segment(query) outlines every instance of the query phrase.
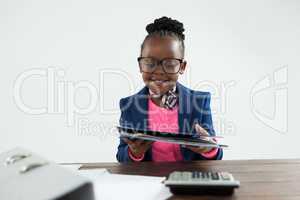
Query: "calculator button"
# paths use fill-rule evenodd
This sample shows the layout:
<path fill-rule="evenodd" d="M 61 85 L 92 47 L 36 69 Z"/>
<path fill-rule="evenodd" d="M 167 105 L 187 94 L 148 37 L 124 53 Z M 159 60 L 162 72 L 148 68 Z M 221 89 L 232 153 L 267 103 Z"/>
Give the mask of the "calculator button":
<path fill-rule="evenodd" d="M 193 179 L 197 178 L 197 172 L 192 172 L 192 177 Z"/>
<path fill-rule="evenodd" d="M 202 172 L 201 174 L 201 178 L 204 179 L 206 179 L 206 172 Z"/>
<path fill-rule="evenodd" d="M 218 173 L 214 172 L 215 173 L 211 173 L 211 176 L 212 180 L 219 180 L 219 176 Z"/>
<path fill-rule="evenodd" d="M 208 172 L 204 172 L 204 177 L 205 179 L 209 179 L 209 173 Z"/>

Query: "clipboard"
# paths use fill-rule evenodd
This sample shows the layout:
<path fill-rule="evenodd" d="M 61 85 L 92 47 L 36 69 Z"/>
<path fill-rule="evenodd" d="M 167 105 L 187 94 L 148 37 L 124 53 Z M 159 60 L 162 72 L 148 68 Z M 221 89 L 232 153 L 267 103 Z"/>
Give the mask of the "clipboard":
<path fill-rule="evenodd" d="M 203 147 L 222 148 L 226 148 L 229 146 L 228 145 L 216 143 L 210 139 L 219 138 L 221 137 L 216 136 L 196 136 L 189 133 L 183 134 L 185 133 L 176 133 L 164 132 L 148 130 L 140 129 L 134 129 L 130 127 L 127 127 L 117 126 L 117 128 L 119 132 L 121 138 L 127 138 L 133 140 L 138 139 L 150 141 L 155 141 L 171 143 L 183 145 L 186 145 L 198 147 Z"/>

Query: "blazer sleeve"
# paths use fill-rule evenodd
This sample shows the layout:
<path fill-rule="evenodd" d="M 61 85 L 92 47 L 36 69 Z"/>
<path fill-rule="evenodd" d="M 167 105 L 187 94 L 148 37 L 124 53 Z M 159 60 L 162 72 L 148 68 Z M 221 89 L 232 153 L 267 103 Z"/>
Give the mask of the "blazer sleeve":
<path fill-rule="evenodd" d="M 120 126 L 129 127 L 133 126 L 131 116 L 134 116 L 129 112 L 131 112 L 129 108 L 131 101 L 132 100 L 128 98 L 124 98 L 122 99 L 121 99 L 119 104 L 121 112 L 121 113 L 119 121 Z M 129 153 L 128 144 L 125 142 L 120 138 L 117 152 L 116 157 L 118 161 L 118 162 L 123 163 L 134 161 L 130 158 Z M 148 159 L 149 155 L 149 151 L 147 151 L 143 159 L 139 161 L 144 161 Z"/>
<path fill-rule="evenodd" d="M 130 160 L 130 158 L 128 152 L 128 147 L 127 143 L 125 143 L 120 137 L 120 141 L 119 143 L 117 152 L 116 157 L 119 163 L 120 162 L 129 162 Z M 125 113 L 124 113 L 126 109 L 123 108 L 126 106 L 126 101 L 125 99 L 121 99 L 119 103 L 120 108 L 121 112 L 120 118 L 119 121 L 120 126 L 125 126 Z"/>
<path fill-rule="evenodd" d="M 215 132 L 213 126 L 213 122 L 212 118 L 210 102 L 211 102 L 211 94 L 207 92 L 200 94 L 201 95 L 198 102 L 199 103 L 201 104 L 201 108 L 197 113 L 202 117 L 198 117 L 199 120 L 200 118 L 200 124 L 211 136 L 215 136 Z M 209 158 L 207 158 L 201 155 L 202 154 L 198 154 L 195 156 L 195 160 L 221 160 L 223 156 L 223 152 L 222 148 L 219 148 L 217 153 L 215 157 Z"/>

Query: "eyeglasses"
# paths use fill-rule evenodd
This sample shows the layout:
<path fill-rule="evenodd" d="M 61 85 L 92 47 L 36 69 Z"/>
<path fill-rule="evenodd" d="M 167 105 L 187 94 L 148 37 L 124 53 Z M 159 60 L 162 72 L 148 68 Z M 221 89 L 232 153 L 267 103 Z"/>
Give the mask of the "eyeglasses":
<path fill-rule="evenodd" d="M 183 59 L 171 58 L 167 58 L 160 60 L 150 57 L 138 57 L 138 61 L 141 72 L 152 73 L 153 73 L 158 65 L 161 65 L 164 72 L 168 74 L 176 74 L 179 72 L 181 64 L 183 61 Z"/>

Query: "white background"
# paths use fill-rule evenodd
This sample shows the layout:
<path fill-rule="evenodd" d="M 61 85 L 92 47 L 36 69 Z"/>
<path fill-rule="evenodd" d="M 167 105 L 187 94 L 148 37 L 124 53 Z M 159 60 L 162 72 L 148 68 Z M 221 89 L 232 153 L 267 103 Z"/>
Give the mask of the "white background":
<path fill-rule="evenodd" d="M 107 162 L 114 161 L 118 143 L 117 134 L 110 129 L 118 122 L 119 115 L 118 104 L 120 98 L 134 93 L 143 87 L 136 60 L 140 49 L 140 45 L 146 34 L 145 26 L 156 18 L 166 15 L 183 22 L 186 29 L 186 59 L 188 63 L 188 71 L 179 79 L 183 84 L 194 89 L 210 91 L 213 95 L 212 104 L 216 132 L 225 137 L 224 142 L 231 146 L 224 153 L 224 159 L 296 158 L 300 158 L 298 121 L 299 107 L 299 98 L 300 2 L 295 0 L 279 1 L 138 1 L 28 1 L 17 1 L 1 0 L 0 5 L 0 64 L 1 80 L 0 89 L 1 93 L 0 116 L 0 152 L 18 146 L 27 148 L 58 162 Z M 51 75 L 51 69 L 56 74 L 52 86 L 57 93 L 58 82 L 65 87 L 61 95 L 47 96 L 49 89 L 46 75 Z M 16 81 L 26 72 L 30 73 L 33 68 L 43 72 L 45 76 L 30 76 L 20 85 L 16 85 Z M 84 87 L 69 93 L 68 86 L 78 87 L 85 83 L 93 84 L 93 88 L 97 90 L 97 97 Z M 70 120 L 73 99 L 77 108 L 84 109 L 91 105 L 90 113 L 74 113 L 74 121 Z M 23 107 L 44 108 L 45 112 L 38 114 L 31 114 Z M 79 131 L 80 122 L 89 122 L 89 131 L 84 133 Z M 58 106 L 58 102 L 65 106 L 61 113 L 54 113 L 50 105 Z M 15 100 L 19 94 L 22 103 Z M 15 86 L 20 93 L 14 94 Z M 258 87 L 264 88 L 257 92 Z"/>

